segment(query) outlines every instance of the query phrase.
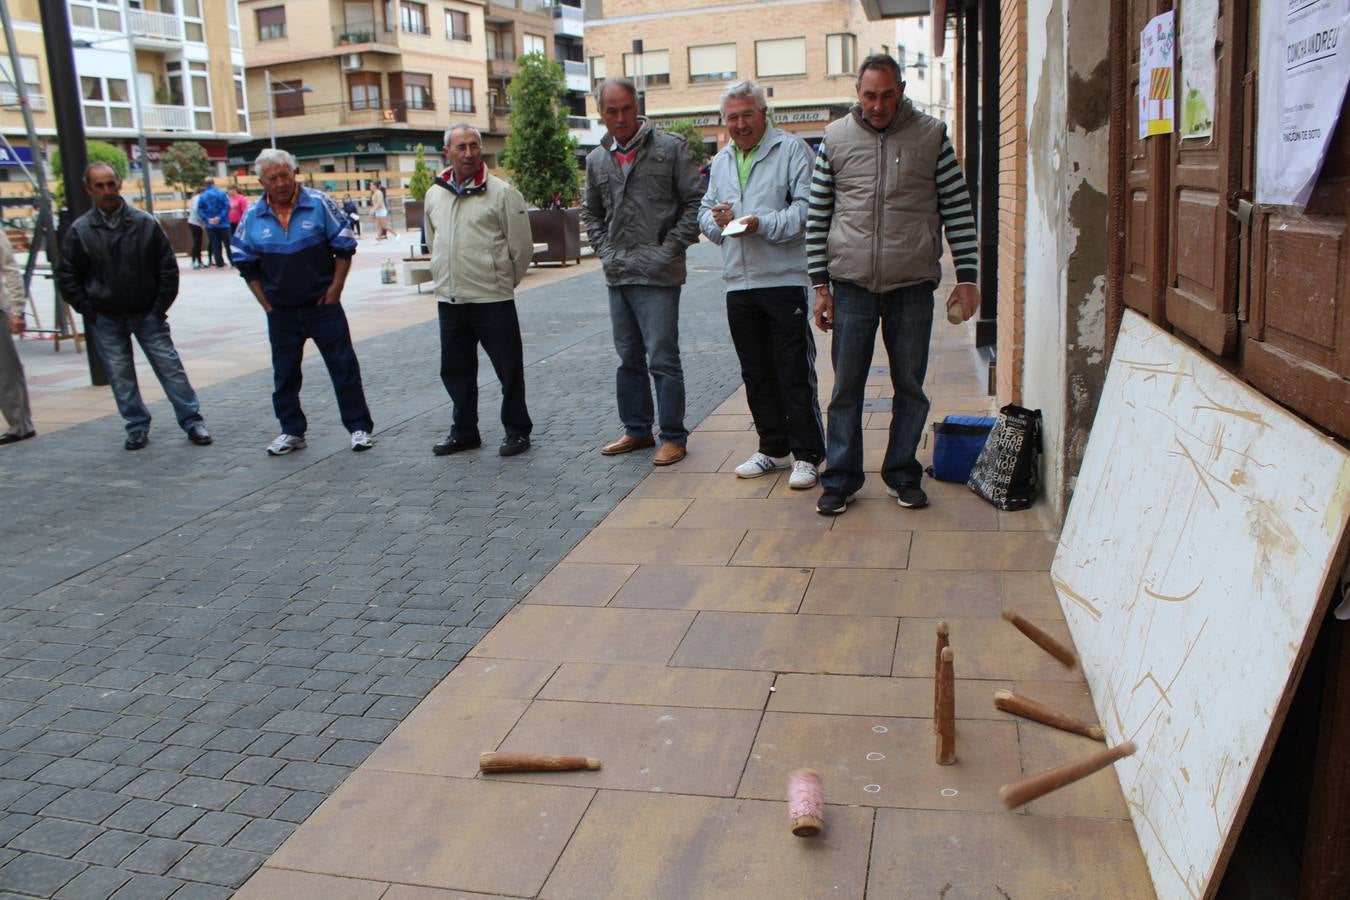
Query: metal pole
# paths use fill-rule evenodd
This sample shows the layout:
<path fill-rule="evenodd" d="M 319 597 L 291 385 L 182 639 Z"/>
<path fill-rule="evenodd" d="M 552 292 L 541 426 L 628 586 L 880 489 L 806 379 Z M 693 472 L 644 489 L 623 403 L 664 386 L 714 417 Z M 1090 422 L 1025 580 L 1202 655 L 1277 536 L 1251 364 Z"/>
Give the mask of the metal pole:
<path fill-rule="evenodd" d="M 124 20 L 123 25 L 131 67 L 131 95 L 134 108 L 141 168 L 146 212 L 154 216 L 153 192 L 151 184 L 150 163 L 145 132 L 145 125 L 139 87 L 139 74 L 136 62 L 136 53 L 131 22 L 130 8 L 126 0 L 122 0 L 120 11 Z"/>
<path fill-rule="evenodd" d="M 58 144 L 61 155 L 67 219 L 63 220 L 66 225 L 92 208 L 92 201 L 84 186 L 83 174 L 87 164 L 87 152 L 78 77 L 75 68 L 69 16 L 65 0 L 38 0 L 52 93 L 52 108 L 57 130 Z M 95 385 L 107 385 L 108 379 L 94 345 L 94 337 L 89 318 L 85 316 L 86 349 L 91 381 Z M 58 226 L 58 241 L 63 232 Z"/>
<path fill-rule="evenodd" d="M 639 115 L 646 116 L 645 99 L 645 86 L 644 43 L 642 39 L 632 39 L 632 53 L 634 54 L 637 77 L 636 82 L 638 93 L 637 101 Z"/>
<path fill-rule="evenodd" d="M 992 346 L 997 343 L 997 319 L 999 218 L 998 211 L 999 176 L 999 120 L 1000 98 L 998 70 L 999 60 L 1000 6 L 996 0 L 983 0 L 980 21 L 983 78 L 981 84 L 981 161 L 979 226 L 981 307 L 976 328 L 976 347 Z"/>
<path fill-rule="evenodd" d="M 276 143 L 274 130 L 272 80 L 270 74 L 270 69 L 265 68 L 264 72 L 265 82 L 265 92 L 267 111 L 269 135 L 271 149 L 276 149 Z"/>

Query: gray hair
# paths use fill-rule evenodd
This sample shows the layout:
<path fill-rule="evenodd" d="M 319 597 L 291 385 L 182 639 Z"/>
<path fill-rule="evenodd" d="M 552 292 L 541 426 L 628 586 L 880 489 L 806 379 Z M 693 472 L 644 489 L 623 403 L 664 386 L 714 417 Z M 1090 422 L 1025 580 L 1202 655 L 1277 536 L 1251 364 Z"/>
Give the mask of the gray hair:
<path fill-rule="evenodd" d="M 723 90 L 719 103 L 719 111 L 725 113 L 725 103 L 730 99 L 751 98 L 755 101 L 756 109 L 767 110 L 767 98 L 763 87 L 753 80 L 749 79 L 742 79 L 732 83 Z"/>
<path fill-rule="evenodd" d="M 204 180 L 204 185 L 209 186 L 215 186 L 215 178 L 212 176 L 207 176 Z"/>
<path fill-rule="evenodd" d="M 609 88 L 614 87 L 621 88 L 629 92 L 636 104 L 638 97 L 638 91 L 636 85 L 631 79 L 616 76 L 603 79 L 595 88 L 594 97 L 598 109 L 603 113 L 604 104 L 603 100 L 605 91 Z"/>
<path fill-rule="evenodd" d="M 445 131 L 443 137 L 443 147 L 448 147 L 451 143 L 451 139 L 452 133 L 458 130 L 469 130 L 473 132 L 478 139 L 481 146 L 482 140 L 481 131 L 474 125 L 466 121 L 461 121 L 451 124 Z"/>
<path fill-rule="evenodd" d="M 265 170 L 283 164 L 289 166 L 292 172 L 298 171 L 298 162 L 295 156 L 287 151 L 276 148 L 265 148 L 259 154 L 255 161 L 254 167 L 256 175 L 261 178 Z"/>
<path fill-rule="evenodd" d="M 887 54 L 878 53 L 867 56 L 858 66 L 856 84 L 860 85 L 863 74 L 869 70 L 889 71 L 894 77 L 898 85 L 905 83 L 902 69 L 897 60 Z"/>

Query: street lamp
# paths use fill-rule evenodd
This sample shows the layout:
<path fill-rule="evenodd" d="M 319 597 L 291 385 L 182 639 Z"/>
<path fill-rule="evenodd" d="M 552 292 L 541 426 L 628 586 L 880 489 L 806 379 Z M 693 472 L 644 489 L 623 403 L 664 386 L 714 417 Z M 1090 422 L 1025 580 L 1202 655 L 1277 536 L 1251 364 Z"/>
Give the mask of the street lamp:
<path fill-rule="evenodd" d="M 265 92 L 268 97 L 267 107 L 270 144 L 272 149 L 276 149 L 276 144 L 274 128 L 274 121 L 273 102 L 271 98 L 280 95 L 297 93 L 302 94 L 314 92 L 312 87 L 304 86 L 297 88 L 290 87 L 282 84 L 282 90 L 275 90 L 273 86 L 280 83 L 274 82 L 269 69 L 264 69 L 265 83 Z"/>

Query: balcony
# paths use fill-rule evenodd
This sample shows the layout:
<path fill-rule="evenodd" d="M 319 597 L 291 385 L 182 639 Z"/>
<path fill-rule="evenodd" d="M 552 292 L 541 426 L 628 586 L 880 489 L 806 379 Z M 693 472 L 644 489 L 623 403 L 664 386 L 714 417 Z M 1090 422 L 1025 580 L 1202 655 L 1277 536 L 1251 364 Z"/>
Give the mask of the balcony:
<path fill-rule="evenodd" d="M 514 48 L 496 46 L 489 44 L 487 48 L 488 72 L 489 77 L 512 77 L 518 70 Z"/>
<path fill-rule="evenodd" d="M 334 45 L 338 47 L 357 47 L 364 44 L 383 44 L 396 47 L 398 43 L 398 28 L 386 29 L 373 22 L 352 22 L 332 27 Z"/>
<path fill-rule="evenodd" d="M 584 148 L 596 146 L 604 136 L 607 131 L 600 122 L 587 117 L 573 116 L 568 116 L 567 120 L 570 134 L 577 139 L 579 144 Z"/>
<path fill-rule="evenodd" d="M 343 125 L 366 126 L 385 126 L 393 124 L 407 123 L 409 114 L 427 113 L 435 115 L 435 103 L 410 103 L 405 100 L 391 100 L 382 102 L 378 101 L 370 101 L 366 103 L 348 103 L 340 104 L 340 120 Z"/>
<path fill-rule="evenodd" d="M 583 11 L 579 8 L 566 5 L 554 4 L 552 8 L 555 35 L 562 35 L 580 38 L 584 36 L 584 18 Z"/>
<path fill-rule="evenodd" d="M 9 85 L 0 86 L 0 108 L 19 110 L 19 96 L 17 90 Z M 30 109 L 40 112 L 47 110 L 47 100 L 44 94 L 30 90 L 27 94 Z"/>
<path fill-rule="evenodd" d="M 130 9 L 130 26 L 134 40 L 139 43 L 145 43 L 157 46 L 181 44 L 183 40 L 183 28 L 181 19 L 175 15 L 144 10 Z"/>
<path fill-rule="evenodd" d="M 505 106 L 491 106 L 489 112 L 490 112 L 489 131 L 496 133 L 505 133 L 508 129 L 508 117 L 510 112 L 510 108 Z"/>
<path fill-rule="evenodd" d="M 185 132 L 194 130 L 192 112 L 186 107 L 159 105 L 147 105 L 142 107 L 142 124 L 145 131 L 150 132 Z"/>
<path fill-rule="evenodd" d="M 587 66 L 585 62 L 570 60 L 561 60 L 564 71 L 567 90 L 585 93 L 590 90 L 590 80 Z"/>

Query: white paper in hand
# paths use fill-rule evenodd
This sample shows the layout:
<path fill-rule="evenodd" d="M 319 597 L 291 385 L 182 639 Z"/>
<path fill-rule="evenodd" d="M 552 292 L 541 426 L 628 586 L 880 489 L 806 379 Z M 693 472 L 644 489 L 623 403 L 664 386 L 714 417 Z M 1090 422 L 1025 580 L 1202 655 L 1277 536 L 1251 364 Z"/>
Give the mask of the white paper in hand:
<path fill-rule="evenodd" d="M 739 235 L 747 231 L 747 227 L 742 220 L 734 220 L 725 227 L 722 231 L 722 236 L 727 237 Z"/>

